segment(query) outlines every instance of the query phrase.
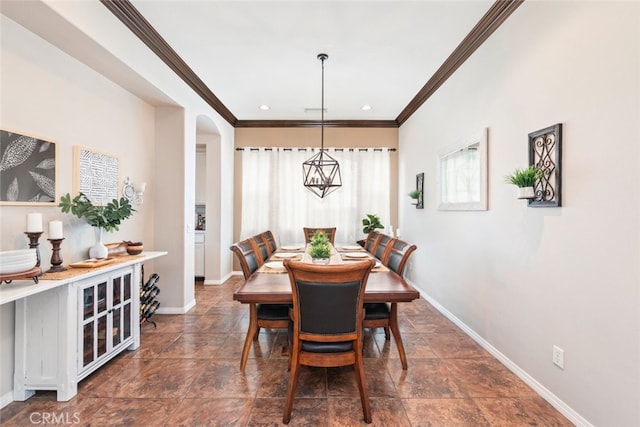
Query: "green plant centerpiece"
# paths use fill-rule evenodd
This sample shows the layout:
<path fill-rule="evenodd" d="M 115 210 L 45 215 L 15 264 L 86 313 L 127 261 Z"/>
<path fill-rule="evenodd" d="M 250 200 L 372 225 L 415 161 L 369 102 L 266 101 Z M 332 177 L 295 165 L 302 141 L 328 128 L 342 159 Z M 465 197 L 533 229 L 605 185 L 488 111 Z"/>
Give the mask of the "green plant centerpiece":
<path fill-rule="evenodd" d="M 533 188 L 537 180 L 543 177 L 544 172 L 534 165 L 531 165 L 522 169 L 515 169 L 514 172 L 505 177 L 506 182 L 518 186 L 518 198 L 523 199 L 530 199 L 535 197 L 534 190 Z"/>
<path fill-rule="evenodd" d="M 127 198 L 122 197 L 119 199 L 114 199 L 110 202 L 104 205 L 94 205 L 84 193 L 81 192 L 72 199 L 69 193 L 61 197 L 59 205 L 63 213 L 70 213 L 85 221 L 95 229 L 96 240 L 96 244 L 90 248 L 89 254 L 90 258 L 106 258 L 108 251 L 106 247 L 102 244 L 102 230 L 109 232 L 118 231 L 122 221 L 132 216 L 135 211 Z"/>
<path fill-rule="evenodd" d="M 331 252 L 331 246 L 329 237 L 322 231 L 316 231 L 310 239 L 310 246 L 309 253 L 314 263 L 322 263 L 326 264 L 329 263 Z"/>

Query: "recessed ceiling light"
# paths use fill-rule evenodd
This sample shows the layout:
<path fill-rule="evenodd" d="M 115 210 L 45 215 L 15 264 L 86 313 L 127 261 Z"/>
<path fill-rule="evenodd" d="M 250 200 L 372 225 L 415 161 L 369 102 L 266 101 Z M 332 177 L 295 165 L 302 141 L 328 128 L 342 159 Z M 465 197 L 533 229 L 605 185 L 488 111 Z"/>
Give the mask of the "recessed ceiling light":
<path fill-rule="evenodd" d="M 372 109 L 372 107 L 371 106 L 366 104 L 367 105 L 364 105 L 360 108 L 364 111 L 368 111 Z"/>
<path fill-rule="evenodd" d="M 269 110 L 271 108 L 268 105 L 264 104 L 262 105 L 260 105 L 259 108 L 260 110 L 265 111 Z"/>

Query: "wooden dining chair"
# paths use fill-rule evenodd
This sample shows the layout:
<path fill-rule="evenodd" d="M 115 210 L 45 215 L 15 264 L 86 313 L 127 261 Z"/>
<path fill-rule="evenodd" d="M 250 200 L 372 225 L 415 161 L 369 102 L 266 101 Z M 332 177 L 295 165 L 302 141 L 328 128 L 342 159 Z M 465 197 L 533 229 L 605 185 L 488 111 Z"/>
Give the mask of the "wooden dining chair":
<path fill-rule="evenodd" d="M 272 251 L 269 243 L 263 233 L 255 235 L 252 239 L 255 241 L 258 248 L 258 253 L 262 259 L 263 263 L 267 261 L 268 258 L 272 255 Z"/>
<path fill-rule="evenodd" d="M 390 330 L 393 333 L 403 370 L 407 369 L 408 365 L 404 348 L 400 333 L 398 328 L 397 313 L 397 303 L 365 303 L 365 318 L 362 325 L 367 328 L 384 328 L 386 341 L 390 339 Z M 416 245 L 407 242 L 399 239 L 394 239 L 385 251 L 382 263 L 403 278 L 407 262 L 411 254 L 417 249 Z"/>
<path fill-rule="evenodd" d="M 291 344 L 289 367 L 290 371 L 283 418 L 283 423 L 288 424 L 290 420 L 294 397 L 301 366 L 334 367 L 353 365 L 359 391 L 365 423 L 371 423 L 371 411 L 368 393 L 368 388 L 363 363 L 363 306 L 365 287 L 371 270 L 375 265 L 375 261 L 371 259 L 365 261 L 334 265 L 318 265 L 289 260 L 283 262 L 288 273 L 292 289 L 293 306 L 291 312 L 290 340 Z"/>
<path fill-rule="evenodd" d="M 374 254 L 378 240 L 381 235 L 381 233 L 375 230 L 373 230 L 369 232 L 364 245 L 365 250 L 372 254 Z"/>
<path fill-rule="evenodd" d="M 289 322 L 289 304 L 257 304 L 253 303 L 249 305 L 250 311 L 250 326 L 246 336 L 241 359 L 240 369 L 244 370 L 246 365 L 252 340 L 257 339 L 261 328 L 280 329 L 287 329 Z M 235 244 L 230 247 L 236 256 L 242 268 L 245 280 L 249 278 L 264 262 L 258 245 L 254 238 L 249 238 Z"/>
<path fill-rule="evenodd" d="M 336 227 L 324 228 L 315 228 L 303 227 L 305 238 L 305 243 L 309 243 L 312 236 L 318 231 L 322 231 L 326 234 L 329 239 L 331 244 L 334 245 L 335 243 L 335 239 Z"/>
<path fill-rule="evenodd" d="M 268 230 L 262 233 L 263 239 L 266 239 L 268 244 L 269 250 L 270 248 L 271 253 L 275 252 L 277 248 L 277 243 L 274 235 L 272 231 Z"/>

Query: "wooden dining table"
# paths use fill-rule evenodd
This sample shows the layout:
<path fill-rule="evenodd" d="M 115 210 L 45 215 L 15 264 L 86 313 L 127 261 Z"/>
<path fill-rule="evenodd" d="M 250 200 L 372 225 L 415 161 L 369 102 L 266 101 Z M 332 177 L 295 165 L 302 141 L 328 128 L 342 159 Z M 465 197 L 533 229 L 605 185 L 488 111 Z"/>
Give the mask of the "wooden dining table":
<path fill-rule="evenodd" d="M 233 296 L 234 300 L 250 305 L 250 321 L 242 354 L 240 369 L 244 371 L 252 342 L 257 330 L 257 304 L 292 304 L 292 290 L 288 275 L 285 270 L 279 271 L 271 271 L 263 266 L 250 276 L 235 292 Z M 373 269 L 368 278 L 365 293 L 365 303 L 390 303 L 391 307 L 390 320 L 390 327 L 395 336 L 400 337 L 397 315 L 397 303 L 404 302 L 410 302 L 420 297 L 419 292 L 396 273 L 383 266 Z M 402 369 L 407 369 L 406 357 L 401 357 Z M 350 262 L 337 255 L 338 261 L 331 262 Z M 396 340 L 397 346 L 402 346 L 402 340 Z M 271 259 L 277 259 L 277 251 Z M 405 355 L 403 350 L 400 355 Z"/>

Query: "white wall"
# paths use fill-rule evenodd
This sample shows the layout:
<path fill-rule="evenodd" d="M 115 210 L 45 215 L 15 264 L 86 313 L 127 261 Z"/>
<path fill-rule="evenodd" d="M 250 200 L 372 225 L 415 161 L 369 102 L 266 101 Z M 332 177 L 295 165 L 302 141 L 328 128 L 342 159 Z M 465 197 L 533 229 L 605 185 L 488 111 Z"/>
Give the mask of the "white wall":
<path fill-rule="evenodd" d="M 121 179 L 129 176 L 135 181 L 146 181 L 150 184 L 144 196 L 145 202 L 131 218 L 125 221 L 118 232 L 104 234 L 105 243 L 124 240 L 141 241 L 149 248 L 154 248 L 153 217 L 154 191 L 152 158 L 154 151 L 154 108 L 135 97 L 3 16 L 0 17 L 2 44 L 1 105 L 0 128 L 39 137 L 57 143 L 57 196 L 73 191 L 74 168 L 73 163 L 73 145 L 87 147 L 119 157 Z M 62 212 L 57 207 L 9 206 L 0 206 L 0 250 L 28 248 L 28 241 L 24 235 L 27 212 L 39 212 L 43 214 L 45 232 L 40 241 L 42 265 L 45 270 L 50 267 L 51 248 L 47 240 L 47 222 L 55 219 L 63 221 L 65 238 L 61 253 L 65 265 L 88 257 L 88 248 L 95 242 L 91 227 L 83 221 Z M 2 346 L 2 359 L 0 363 L 0 398 L 5 404 L 6 394 L 12 390 L 13 362 L 13 303 L 0 307 Z"/>
<path fill-rule="evenodd" d="M 640 426 L 640 231 L 639 152 L 640 130 L 640 2 L 525 2 L 490 38 L 400 129 L 400 195 L 412 189 L 415 174 L 425 171 L 425 210 L 414 210 L 407 200 L 400 200 L 399 215 L 403 236 L 418 245 L 408 277 L 427 295 L 538 384 L 574 422 L 606 426 Z M 445 212 L 436 210 L 438 151 L 485 128 L 489 127 L 489 210 L 485 212 Z M 515 187 L 504 183 L 504 175 L 528 164 L 528 133 L 563 122 L 563 208 L 530 208 L 515 196 Z M 563 371 L 552 364 L 552 345 L 557 345 L 565 350 L 565 367 Z"/>

